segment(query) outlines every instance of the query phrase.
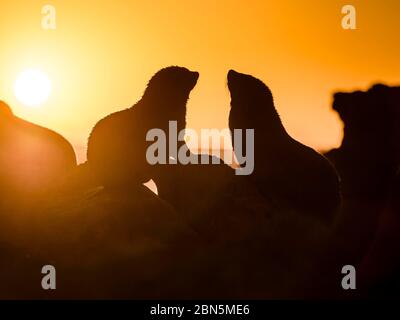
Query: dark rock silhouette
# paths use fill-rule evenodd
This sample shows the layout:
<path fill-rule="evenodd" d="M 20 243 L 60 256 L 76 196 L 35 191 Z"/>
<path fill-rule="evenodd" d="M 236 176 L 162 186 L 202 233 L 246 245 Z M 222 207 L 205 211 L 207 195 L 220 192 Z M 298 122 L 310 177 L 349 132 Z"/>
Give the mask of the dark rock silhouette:
<path fill-rule="evenodd" d="M 88 164 L 102 185 L 110 186 L 137 185 L 151 179 L 151 168 L 146 159 L 146 149 L 152 142 L 146 142 L 146 134 L 150 129 L 158 128 L 168 132 L 169 121 L 177 121 L 178 132 L 185 128 L 186 104 L 190 93 L 196 84 L 199 74 L 182 67 L 167 67 L 157 72 L 150 81 L 140 101 L 130 108 L 111 114 L 97 123 L 90 136 L 88 143 Z"/>
<path fill-rule="evenodd" d="M 359 267 L 359 289 L 361 289 L 365 297 L 381 298 L 385 297 L 389 298 L 400 297 L 400 252 L 397 247 L 400 242 L 400 210 L 399 206 L 400 192 L 400 174 L 394 183 L 390 193 L 390 196 L 383 206 L 379 213 L 373 240 L 369 248 L 366 252 Z"/>
<path fill-rule="evenodd" d="M 400 298 L 400 254 L 397 247 L 400 242 L 400 165 L 393 177 L 393 171 L 384 171 L 377 167 L 374 177 L 380 178 L 371 181 L 370 189 L 364 189 L 370 191 L 377 187 L 377 182 L 381 183 L 382 190 L 377 194 L 368 197 L 380 202 L 381 205 L 379 209 L 374 227 L 374 237 L 359 266 L 360 274 L 359 279 L 361 291 L 364 297 L 373 298 Z M 360 198 L 367 202 L 371 201 L 362 195 L 351 193 L 349 198 Z M 397 100 L 397 106 L 399 107 L 400 100 Z M 387 176 L 382 175 L 383 172 L 387 173 Z M 396 100 L 393 101 L 395 105 Z"/>
<path fill-rule="evenodd" d="M 294 209 L 319 218 L 325 221 L 330 221 L 340 206 L 340 195 L 338 174 L 328 160 L 312 149 L 298 142 L 289 136 L 284 127 L 275 108 L 273 98 L 270 90 L 263 82 L 253 77 L 230 70 L 228 74 L 228 85 L 231 95 L 231 109 L 229 119 L 229 124 L 234 145 L 242 141 L 234 141 L 233 129 L 255 129 L 255 135 L 254 155 L 255 169 L 251 177 L 264 196 L 281 199 L 283 203 L 287 203 Z M 245 149 L 245 141 L 243 141 L 243 149 Z"/>
<path fill-rule="evenodd" d="M 390 87 L 383 85 L 375 85 L 366 92 L 358 91 L 350 93 L 335 93 L 334 98 L 333 109 L 337 111 L 344 123 L 344 137 L 340 148 L 329 151 L 326 155 L 334 164 L 341 176 L 343 189 L 343 193 L 354 196 L 381 197 L 386 195 L 400 163 L 400 87 Z"/>
<path fill-rule="evenodd" d="M 30 196 L 43 195 L 50 190 L 56 189 L 63 181 L 63 180 L 76 165 L 76 160 L 74 151 L 70 143 L 60 135 L 50 130 L 31 123 L 14 116 L 9 106 L 0 101 L 0 189 L 2 201 L 11 203 L 14 201 L 17 205 L 25 201 L 30 200 Z"/>
<path fill-rule="evenodd" d="M 58 198 L 51 197 L 45 201 L 30 208 L 29 215 L 25 211 L 13 212 L 0 226 L 0 250 L 4 263 L 0 264 L 0 280 L 1 286 L 0 297 L 32 299 L 88 299 L 99 298 L 116 299 L 121 298 L 138 299 L 151 298 L 155 299 L 226 298 L 296 298 L 309 297 L 313 279 L 324 272 L 314 267 L 316 259 L 321 255 L 323 246 L 314 246 L 317 238 L 319 245 L 326 241 L 326 230 L 310 219 L 291 212 L 275 211 L 265 206 L 257 210 L 255 198 L 236 196 L 231 199 L 230 210 L 222 210 L 205 216 L 196 229 L 168 204 L 142 186 L 138 191 L 105 188 L 92 195 L 65 196 Z M 57 267 L 57 290 L 44 291 L 40 286 L 41 266 L 51 264 Z"/>
<path fill-rule="evenodd" d="M 143 186 L 133 193 L 129 190 L 102 189 L 91 195 L 54 196 L 30 208 L 29 215 L 24 211 L 15 211 L 2 220 L 0 244 L 6 239 L 9 244 L 1 252 L 3 258 L 9 258 L 8 263 L 0 266 L 0 273 L 1 284 L 0 297 L 17 298 L 44 298 L 135 297 L 158 296 L 161 286 L 151 285 L 151 281 L 160 281 L 160 274 L 168 273 L 173 277 L 173 267 L 178 267 L 178 253 L 188 251 L 186 246 L 193 233 L 180 222 L 172 208 Z M 49 293 L 40 288 L 40 272 L 42 265 L 53 263 L 61 274 L 57 279 L 57 292 Z M 186 243 L 177 244 L 175 238 L 186 238 Z M 173 256 L 173 247 L 177 250 Z M 11 288 L 6 292 L 4 288 Z M 180 249 L 183 245 L 186 250 Z"/>

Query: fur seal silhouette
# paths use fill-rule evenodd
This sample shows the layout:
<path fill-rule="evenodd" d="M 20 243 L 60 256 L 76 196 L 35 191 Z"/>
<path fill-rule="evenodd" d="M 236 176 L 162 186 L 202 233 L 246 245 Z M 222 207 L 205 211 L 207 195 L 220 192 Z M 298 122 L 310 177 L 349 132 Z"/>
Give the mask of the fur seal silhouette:
<path fill-rule="evenodd" d="M 344 124 L 344 135 L 340 148 L 330 150 L 326 155 L 336 167 L 342 179 L 343 194 L 347 196 L 374 198 L 381 197 L 385 198 L 390 190 L 390 186 L 396 174 L 396 170 L 400 164 L 400 148 L 399 144 L 400 134 L 400 87 L 391 87 L 381 84 L 375 84 L 366 91 L 338 92 L 334 94 L 333 109 L 337 112 Z"/>
<path fill-rule="evenodd" d="M 229 124 L 234 145 L 241 141 L 234 141 L 233 129 L 255 129 L 254 145 L 255 168 L 251 178 L 264 196 L 277 198 L 283 203 L 306 214 L 319 218 L 324 221 L 331 221 L 341 202 L 339 179 L 334 168 L 327 159 L 312 149 L 300 143 L 288 135 L 275 108 L 272 94 L 268 87 L 261 81 L 249 75 L 243 74 L 230 70 L 228 74 L 228 85 L 231 96 L 231 108 L 229 118 Z"/>
<path fill-rule="evenodd" d="M 70 143 L 60 135 L 53 131 L 31 123 L 15 116 L 8 105 L 0 100 L 0 192 L 10 197 L 13 195 L 45 193 L 52 189 L 57 188 L 62 181 L 76 165 L 76 159 L 74 151 Z"/>
<path fill-rule="evenodd" d="M 89 138 L 87 156 L 89 165 L 95 176 L 103 186 L 114 187 L 143 183 L 151 179 L 151 166 L 146 159 L 146 149 L 152 142 L 146 141 L 146 134 L 150 129 L 157 128 L 168 131 L 169 121 L 177 121 L 178 132 L 186 127 L 186 104 L 191 91 L 196 84 L 199 74 L 182 67 L 172 66 L 160 70 L 152 77 L 141 99 L 132 107 L 112 114 L 99 121 L 95 126 Z"/>

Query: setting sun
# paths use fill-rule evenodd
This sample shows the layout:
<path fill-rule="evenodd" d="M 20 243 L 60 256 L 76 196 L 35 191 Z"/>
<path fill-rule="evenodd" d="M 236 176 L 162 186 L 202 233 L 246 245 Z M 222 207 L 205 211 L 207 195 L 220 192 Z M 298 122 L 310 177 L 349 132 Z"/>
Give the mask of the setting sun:
<path fill-rule="evenodd" d="M 48 98 L 51 92 L 52 87 L 50 81 L 48 77 L 45 73 L 40 70 L 34 69 L 30 69 L 24 71 L 19 74 L 15 82 L 14 88 L 14 92 L 16 97 L 18 101 L 27 106 L 38 106 L 45 102 Z"/>

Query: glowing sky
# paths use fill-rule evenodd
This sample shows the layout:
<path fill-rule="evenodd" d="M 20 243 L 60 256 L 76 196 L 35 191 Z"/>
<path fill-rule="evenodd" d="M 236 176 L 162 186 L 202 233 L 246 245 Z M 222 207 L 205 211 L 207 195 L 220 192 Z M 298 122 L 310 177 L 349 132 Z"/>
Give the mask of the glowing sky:
<path fill-rule="evenodd" d="M 381 81 L 390 84 L 400 84 L 400 0 L 350 1 L 357 11 L 357 30 L 342 30 L 341 25 L 341 9 L 347 2 L 334 0 L 314 1 L 309 0 L 251 1 L 152 1 L 102 0 L 95 1 L 51 0 L 46 2 L 33 0 L 0 0 L 0 98 L 9 103 L 17 115 L 60 132 L 81 152 L 93 124 L 108 113 L 130 106 L 139 99 L 149 78 L 159 68 L 170 65 L 181 65 L 200 72 L 200 79 L 188 105 L 188 127 L 195 128 L 226 128 L 229 109 L 229 94 L 226 84 L 226 73 L 231 68 L 260 77 L 271 88 L 280 114 L 289 132 L 297 139 L 306 144 L 319 149 L 326 149 L 339 144 L 341 139 L 341 125 L 336 115 L 330 111 L 331 95 L 336 89 L 351 90 L 357 88 L 365 89 L 373 83 Z M 14 82 L 19 72 L 30 68 L 38 68 L 46 72 L 52 82 L 52 93 L 48 101 L 39 108 L 27 108 L 17 101 L 13 93 Z M 46 30 L 41 29 L 41 7 L 48 3 L 57 9 L 57 30 Z"/>

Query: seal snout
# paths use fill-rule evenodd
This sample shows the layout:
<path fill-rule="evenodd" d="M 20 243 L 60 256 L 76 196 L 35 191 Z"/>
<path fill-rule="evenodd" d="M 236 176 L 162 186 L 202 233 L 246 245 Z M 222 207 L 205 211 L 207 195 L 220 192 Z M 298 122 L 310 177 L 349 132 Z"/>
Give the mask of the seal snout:
<path fill-rule="evenodd" d="M 227 77 L 228 82 L 228 86 L 229 90 L 233 90 L 234 87 L 238 87 L 238 85 L 237 84 L 240 79 L 241 74 L 232 69 L 230 70 L 229 71 Z"/>
<path fill-rule="evenodd" d="M 234 70 L 232 68 L 230 71 L 229 69 L 228 76 L 228 83 L 235 80 L 240 74 Z"/>
<path fill-rule="evenodd" d="M 199 78 L 199 72 L 194 71 L 190 71 L 190 75 L 191 79 L 190 83 L 192 88 L 196 85 Z"/>
<path fill-rule="evenodd" d="M 192 71 L 191 73 L 194 79 L 197 81 L 199 77 L 199 72 L 196 71 Z"/>

